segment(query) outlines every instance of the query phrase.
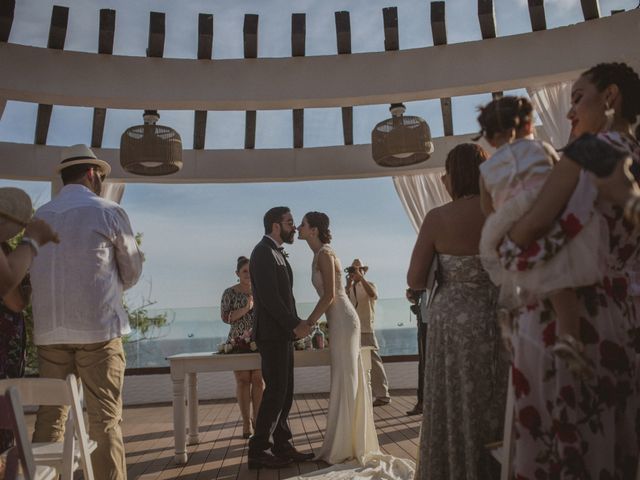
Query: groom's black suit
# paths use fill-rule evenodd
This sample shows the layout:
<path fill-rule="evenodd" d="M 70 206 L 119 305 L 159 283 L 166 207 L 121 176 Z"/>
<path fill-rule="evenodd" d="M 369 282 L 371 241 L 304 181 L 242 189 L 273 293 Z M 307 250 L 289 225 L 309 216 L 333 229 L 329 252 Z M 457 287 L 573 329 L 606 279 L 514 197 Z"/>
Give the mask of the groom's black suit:
<path fill-rule="evenodd" d="M 300 320 L 297 314 L 292 288 L 293 278 L 291 267 L 282 253 L 271 238 L 266 236 L 255 246 L 250 259 L 250 270 L 256 320 L 254 332 L 261 358 L 262 373 L 265 383 L 265 389 L 255 425 L 255 432 L 249 442 L 249 457 L 257 455 L 271 447 L 270 438 L 273 434 L 273 453 L 282 452 L 290 449 L 292 436 L 288 423 L 288 416 L 293 400 L 293 371 L 294 367 L 293 350 L 294 328 L 298 326 Z"/>

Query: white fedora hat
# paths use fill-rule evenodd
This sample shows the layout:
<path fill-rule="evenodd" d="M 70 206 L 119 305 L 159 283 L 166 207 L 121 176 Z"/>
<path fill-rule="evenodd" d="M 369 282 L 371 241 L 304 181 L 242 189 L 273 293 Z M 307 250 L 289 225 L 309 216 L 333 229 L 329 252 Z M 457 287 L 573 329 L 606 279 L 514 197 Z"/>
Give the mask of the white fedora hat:
<path fill-rule="evenodd" d="M 56 172 L 59 173 L 64 169 L 75 165 L 84 164 L 88 164 L 97 166 L 105 176 L 109 175 L 111 171 L 111 167 L 106 161 L 98 159 L 90 148 L 83 144 L 77 144 L 63 149 L 61 155 L 61 163 L 56 168 Z"/>
<path fill-rule="evenodd" d="M 0 189 L 0 225 L 7 225 L 6 231 L 2 233 L 5 238 L 0 238 L 0 241 L 4 241 L 14 237 L 24 228 L 31 218 L 32 214 L 32 203 L 30 197 L 21 189 L 10 187 L 4 187 Z"/>

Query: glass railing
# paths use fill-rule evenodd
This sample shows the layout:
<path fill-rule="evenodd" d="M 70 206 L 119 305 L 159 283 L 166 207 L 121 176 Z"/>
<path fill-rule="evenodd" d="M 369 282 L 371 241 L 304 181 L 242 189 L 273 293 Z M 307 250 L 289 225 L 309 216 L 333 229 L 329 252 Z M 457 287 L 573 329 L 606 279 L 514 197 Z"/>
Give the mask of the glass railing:
<path fill-rule="evenodd" d="M 217 345 L 226 341 L 230 326 L 221 321 L 219 306 L 210 307 L 184 308 L 149 310 L 150 315 L 166 313 L 168 321 L 166 326 L 148 331 L 144 336 L 134 331 L 127 339 L 125 346 L 128 368 L 141 368 L 167 366 L 166 357 L 174 354 L 213 351 L 217 351 Z M 405 299 L 379 299 L 376 305 L 375 329 L 381 355 L 417 355 L 416 324 L 416 317 L 410 313 L 409 304 Z M 306 318 L 314 307 L 315 303 L 299 303 L 297 307 L 300 318 Z"/>

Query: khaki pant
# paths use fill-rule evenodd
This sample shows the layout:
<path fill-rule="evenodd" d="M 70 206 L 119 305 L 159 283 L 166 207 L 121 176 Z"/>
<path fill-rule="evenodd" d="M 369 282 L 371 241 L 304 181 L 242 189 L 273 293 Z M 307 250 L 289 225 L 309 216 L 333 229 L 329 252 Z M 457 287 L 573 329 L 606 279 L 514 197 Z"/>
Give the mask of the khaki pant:
<path fill-rule="evenodd" d="M 83 382 L 85 404 L 89 420 L 89 437 L 97 442 L 97 448 L 92 454 L 92 462 L 96 480 L 126 480 L 126 462 L 122 434 L 120 426 L 122 419 L 122 399 L 121 394 L 124 380 L 125 360 L 121 338 L 116 338 L 109 341 L 90 344 L 65 344 L 38 346 L 39 373 L 41 377 L 65 379 L 68 374 L 75 373 Z M 49 407 L 41 406 L 38 411 L 33 439 L 34 442 L 62 441 L 64 433 L 64 426 L 68 411 L 68 407 Z"/>
<path fill-rule="evenodd" d="M 361 335 L 361 346 L 369 346 L 375 348 L 371 352 L 371 366 L 370 377 L 372 389 L 372 395 L 375 399 L 390 400 L 387 377 L 384 369 L 382 360 L 378 352 L 379 347 L 374 333 L 363 332 Z"/>

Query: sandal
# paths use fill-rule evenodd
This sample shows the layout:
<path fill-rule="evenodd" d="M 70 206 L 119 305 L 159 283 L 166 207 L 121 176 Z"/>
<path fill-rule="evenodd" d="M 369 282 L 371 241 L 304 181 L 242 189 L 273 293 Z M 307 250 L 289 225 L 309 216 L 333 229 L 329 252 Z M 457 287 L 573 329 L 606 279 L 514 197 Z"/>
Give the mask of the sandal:
<path fill-rule="evenodd" d="M 250 437 L 252 433 L 252 430 L 249 422 L 245 422 L 244 424 L 243 422 L 243 430 L 242 437 L 245 439 L 251 438 Z"/>
<path fill-rule="evenodd" d="M 553 348 L 553 354 L 565 362 L 570 372 L 576 375 L 580 378 L 585 379 L 592 378 L 595 373 L 592 365 L 589 359 L 584 355 L 584 344 L 569 334 L 565 334 L 558 337 Z"/>

